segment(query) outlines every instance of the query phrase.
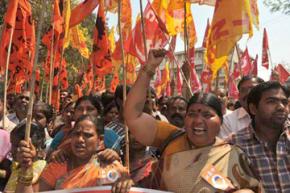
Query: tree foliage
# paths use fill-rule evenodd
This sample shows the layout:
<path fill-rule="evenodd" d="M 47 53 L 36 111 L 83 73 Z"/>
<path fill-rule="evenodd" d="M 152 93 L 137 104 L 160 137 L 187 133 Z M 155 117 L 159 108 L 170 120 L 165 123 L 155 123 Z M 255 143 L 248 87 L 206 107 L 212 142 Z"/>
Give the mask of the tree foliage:
<path fill-rule="evenodd" d="M 285 14 L 290 15 L 290 1 L 288 0 L 264 0 L 264 4 L 269 7 L 272 12 L 281 12 Z"/>

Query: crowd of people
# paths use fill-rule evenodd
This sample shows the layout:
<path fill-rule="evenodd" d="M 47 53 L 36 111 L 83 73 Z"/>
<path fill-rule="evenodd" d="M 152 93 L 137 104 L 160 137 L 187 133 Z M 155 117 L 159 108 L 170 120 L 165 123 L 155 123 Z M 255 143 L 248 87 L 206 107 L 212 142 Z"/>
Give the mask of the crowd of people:
<path fill-rule="evenodd" d="M 289 85 L 273 81 L 265 81 L 258 77 L 250 76 L 243 76 L 238 84 L 239 96 L 238 101 L 228 98 L 226 90 L 220 89 L 207 93 L 196 93 L 189 99 L 179 96 L 163 96 L 158 98 L 150 83 L 156 69 L 162 61 L 166 53 L 164 50 L 150 50 L 147 62 L 142 68 L 134 85 L 126 88 L 127 98 L 123 99 L 123 86 L 119 84 L 114 94 L 107 91 L 99 95 L 90 95 L 77 98 L 66 90 L 61 91 L 61 106 L 58 112 L 45 102 L 40 101 L 34 95 L 33 117 L 29 142 L 25 140 L 26 120 L 30 93 L 26 91 L 16 95 L 8 94 L 8 105 L 4 107 L 2 98 L 0 103 L 0 192 L 29 193 L 43 191 L 112 185 L 112 192 L 121 193 L 128 192 L 132 186 L 181 193 L 199 193 L 222 192 L 248 193 L 253 192 L 285 193 L 290 192 L 290 110 Z M 129 144 L 126 140 L 126 126 L 129 130 Z M 129 160 L 126 158 L 126 145 L 129 145 Z M 7 108 L 9 114 L 3 115 L 3 108 Z M 5 120 L 5 128 L 3 128 L 3 120 Z"/>

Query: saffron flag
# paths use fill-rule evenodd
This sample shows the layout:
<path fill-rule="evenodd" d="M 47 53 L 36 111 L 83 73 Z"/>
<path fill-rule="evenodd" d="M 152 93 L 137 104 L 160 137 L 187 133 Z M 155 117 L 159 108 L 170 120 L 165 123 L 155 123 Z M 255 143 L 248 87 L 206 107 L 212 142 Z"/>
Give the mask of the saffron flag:
<path fill-rule="evenodd" d="M 166 44 L 167 44 L 169 40 L 169 36 L 165 33 L 164 32 L 162 28 L 160 26 L 163 24 L 160 24 L 161 20 L 156 18 L 158 17 L 157 16 L 149 3 L 148 3 L 145 9 L 144 13 L 144 17 L 146 40 L 146 45 L 147 49 L 146 52 L 148 53 L 150 49 L 159 48 L 164 48 Z M 135 57 L 137 57 L 140 63 L 143 64 L 146 62 L 144 45 L 142 35 L 141 26 L 141 22 L 142 21 L 138 20 L 135 27 L 131 33 L 128 40 L 128 44 L 126 46 L 125 50 Z"/>
<path fill-rule="evenodd" d="M 248 51 L 248 49 L 247 47 L 243 54 L 241 58 L 240 59 L 241 72 L 243 76 L 248 75 L 251 73 L 252 68 L 250 58 Z"/>
<path fill-rule="evenodd" d="M 101 1 L 99 6 L 98 15 L 96 21 L 94 32 L 94 36 L 93 49 L 90 59 L 90 61 L 93 65 L 95 75 L 96 74 L 101 75 L 103 76 L 112 72 L 112 63 L 111 56 L 110 47 L 108 39 L 106 32 L 106 26 L 105 19 L 106 21 L 104 10 L 104 5 L 102 1 Z"/>
<path fill-rule="evenodd" d="M 63 18 L 64 22 L 64 37 L 63 39 L 64 43 L 63 48 L 65 48 L 69 46 L 70 40 L 70 35 L 69 37 L 70 31 L 70 25 L 71 9 L 71 0 L 67 0 L 65 1 L 64 2 Z"/>
<path fill-rule="evenodd" d="M 258 74 L 258 54 L 257 54 L 255 59 L 254 60 L 252 64 L 252 75 L 257 76 Z"/>
<path fill-rule="evenodd" d="M 8 28 L 13 28 L 15 27 L 16 17 L 17 10 L 19 2 L 19 0 L 10 0 L 8 3 L 7 10 L 5 14 L 4 21 L 7 26 L 8 24 Z"/>
<path fill-rule="evenodd" d="M 250 38 L 253 34 L 253 28 L 252 15 L 250 9 L 250 0 L 219 0 L 216 2 L 215 9 L 212 24 L 211 32 L 209 37 L 210 41 L 209 47 L 216 46 L 215 55 L 216 58 L 219 58 L 223 56 L 228 56 L 228 55 L 235 45 L 237 41 L 241 38 L 243 34 L 248 33 Z"/>
<path fill-rule="evenodd" d="M 269 48 L 268 37 L 266 29 L 264 27 L 263 37 L 263 41 L 262 56 L 262 66 L 266 68 L 267 69 L 269 69 L 269 54 L 268 56 Z"/>
<path fill-rule="evenodd" d="M 131 32 L 132 28 L 132 13 L 131 4 L 130 0 L 122 0 L 121 3 L 121 17 L 120 19 L 121 23 L 121 27 L 123 42 L 124 45 L 127 44 L 130 32 Z M 121 63 L 122 57 L 121 49 L 121 45 L 120 38 L 116 44 L 116 47 L 113 51 L 112 57 L 114 62 L 114 65 L 119 64 Z M 108 0 L 111 1 L 116 1 L 114 0 Z M 124 47 L 126 47 L 125 45 Z"/>
<path fill-rule="evenodd" d="M 83 21 L 86 17 L 90 15 L 97 6 L 99 2 L 99 0 L 85 0 L 76 7 L 72 10 L 70 20 L 70 27 L 73 27 L 77 25 Z"/>
<path fill-rule="evenodd" d="M 127 84 L 129 85 L 133 85 L 136 80 L 137 76 L 136 73 L 136 69 L 137 63 L 136 58 L 128 54 L 126 57 L 127 57 L 126 60 L 127 77 Z"/>
<path fill-rule="evenodd" d="M 5 24 L 4 30 L 2 35 L 0 53 L 2 57 L 0 61 L 1 67 L 2 72 L 5 68 L 6 61 L 7 59 L 9 42 L 11 33 L 13 32 L 9 64 L 9 73 L 10 79 L 9 90 L 13 91 L 17 93 L 21 92 L 22 87 L 26 81 L 29 81 L 31 73 L 32 68 L 32 64 L 34 56 L 35 40 L 35 34 L 34 23 L 32 20 L 32 16 L 31 7 L 29 1 L 25 0 L 21 0 L 17 1 L 9 1 L 8 11 L 12 11 L 15 10 L 15 6 L 17 6 L 16 16 L 14 17 L 14 13 L 7 13 L 4 20 Z M 8 18 L 9 15 L 14 18 Z"/>
<path fill-rule="evenodd" d="M 161 77 L 161 81 L 160 83 L 162 92 L 163 94 L 165 90 L 166 93 L 167 86 L 169 82 L 170 84 L 170 70 L 168 61 L 165 65 L 165 67 L 162 71 Z"/>
<path fill-rule="evenodd" d="M 156 92 L 157 97 L 160 97 L 162 95 L 161 82 L 161 72 L 159 67 L 158 65 L 156 72 L 156 78 L 154 84 Z"/>
<path fill-rule="evenodd" d="M 253 23 L 258 30 L 259 28 L 259 11 L 257 3 L 257 0 L 250 0 L 251 14 Z"/>

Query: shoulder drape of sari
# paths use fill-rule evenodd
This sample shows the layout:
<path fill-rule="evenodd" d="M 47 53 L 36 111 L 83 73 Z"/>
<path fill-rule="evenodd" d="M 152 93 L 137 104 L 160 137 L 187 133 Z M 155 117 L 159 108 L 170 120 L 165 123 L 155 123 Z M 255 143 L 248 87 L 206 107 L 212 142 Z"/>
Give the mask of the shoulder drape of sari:
<path fill-rule="evenodd" d="M 46 183 L 55 189 L 67 189 L 88 187 L 95 186 L 108 185 L 112 184 L 117 181 L 119 177 L 124 176 L 129 176 L 128 172 L 120 163 L 116 161 L 111 164 L 104 164 L 100 163 L 98 159 L 95 157 L 86 164 L 67 172 L 67 164 L 50 163 L 43 173 L 41 177 Z"/>
<path fill-rule="evenodd" d="M 249 188 L 256 192 L 260 192 L 260 185 L 257 179 L 253 175 L 249 169 L 243 153 L 236 147 L 224 143 L 219 140 L 212 146 L 184 151 L 175 153 L 165 157 L 163 161 L 161 177 L 161 189 L 172 191 L 178 193 L 197 193 L 201 192 L 203 193 L 224 192 L 214 187 L 201 177 L 201 174 L 207 166 L 214 165 L 215 169 L 228 179 L 234 185 L 235 189 Z"/>

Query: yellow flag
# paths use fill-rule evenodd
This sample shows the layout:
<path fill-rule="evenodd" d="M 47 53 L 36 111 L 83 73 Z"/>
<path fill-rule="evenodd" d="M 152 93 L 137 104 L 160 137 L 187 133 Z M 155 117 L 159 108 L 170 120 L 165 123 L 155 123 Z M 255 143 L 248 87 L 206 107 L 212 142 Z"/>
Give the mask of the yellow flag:
<path fill-rule="evenodd" d="M 197 40 L 196 34 L 195 25 L 192 14 L 191 9 L 191 5 L 190 3 L 186 3 L 186 11 L 187 17 L 186 15 L 187 32 L 187 39 L 188 37 L 189 48 L 193 48 Z M 184 29 L 182 29 L 181 37 L 184 38 Z M 184 24 L 181 25 L 184 26 Z"/>
<path fill-rule="evenodd" d="M 209 38 L 211 34 L 211 28 L 209 23 L 208 33 L 208 37 L 206 37 L 206 43 L 204 57 L 206 66 L 211 70 L 212 74 L 212 80 L 214 80 L 219 69 L 224 66 L 226 62 L 228 57 L 226 56 L 216 57 L 216 45 L 214 45 L 210 42 L 213 41 Z"/>
<path fill-rule="evenodd" d="M 212 28 L 209 39 L 210 39 L 210 43 L 209 47 L 216 46 L 215 55 L 218 58 L 222 56 L 227 56 L 231 50 L 232 50 L 236 43 L 241 38 L 243 34 L 248 33 L 250 37 L 253 35 L 253 25 L 251 13 L 250 8 L 250 0 L 217 0 L 216 4 L 212 24 Z"/>
<path fill-rule="evenodd" d="M 69 32 L 70 30 L 69 26 L 70 22 L 71 12 L 71 0 L 67 0 L 63 3 L 65 3 L 64 8 L 63 15 L 64 13 L 64 26 L 65 30 L 64 35 L 64 48 L 68 47 L 70 40 Z"/>
<path fill-rule="evenodd" d="M 115 41 L 115 35 L 114 37 L 115 32 L 115 28 L 113 25 L 112 27 L 109 31 L 108 34 L 108 38 L 110 46 L 111 53 L 112 52 L 114 52 L 116 46 Z"/>
<path fill-rule="evenodd" d="M 70 38 L 70 45 L 74 48 L 78 49 L 78 50 L 83 57 L 88 59 L 90 56 L 90 52 L 86 44 L 87 39 L 87 35 L 85 35 L 85 29 L 77 25 L 72 28 L 71 27 Z"/>
<path fill-rule="evenodd" d="M 257 0 L 252 0 L 250 1 L 251 13 L 253 23 L 258 30 L 259 28 L 259 11 L 257 3 Z"/>

